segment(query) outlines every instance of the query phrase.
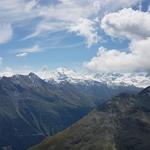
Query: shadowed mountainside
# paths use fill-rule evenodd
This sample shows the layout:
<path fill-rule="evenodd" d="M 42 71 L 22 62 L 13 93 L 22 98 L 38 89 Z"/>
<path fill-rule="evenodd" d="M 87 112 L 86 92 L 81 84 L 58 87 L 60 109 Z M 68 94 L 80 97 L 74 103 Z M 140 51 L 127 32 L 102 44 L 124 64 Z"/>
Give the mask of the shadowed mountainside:
<path fill-rule="evenodd" d="M 149 150 L 150 146 L 150 90 L 150 86 L 138 94 L 137 95 L 129 94 L 121 94 L 113 98 L 97 108 L 97 109 L 90 113 L 85 117 L 73 125 L 62 132 L 52 137 L 48 138 L 40 144 L 28 150 L 88 150 Z"/>
<path fill-rule="evenodd" d="M 103 102 L 109 97 L 123 91 L 130 91 L 134 92 L 140 89 L 133 87 L 118 87 L 112 88 L 105 85 L 101 83 L 91 81 L 87 81 L 87 83 L 80 83 L 72 84 L 68 82 L 62 82 L 58 84 L 53 84 L 40 79 L 36 74 L 31 73 L 28 75 L 16 75 L 12 77 L 2 77 L 0 80 L 0 135 L 2 135 L 0 138 L 0 148 L 8 146 L 8 147 L 12 147 L 13 150 L 23 150 L 33 145 L 38 143 L 42 140 L 49 135 L 53 135 L 58 132 L 66 128 L 84 116 L 96 106 Z"/>

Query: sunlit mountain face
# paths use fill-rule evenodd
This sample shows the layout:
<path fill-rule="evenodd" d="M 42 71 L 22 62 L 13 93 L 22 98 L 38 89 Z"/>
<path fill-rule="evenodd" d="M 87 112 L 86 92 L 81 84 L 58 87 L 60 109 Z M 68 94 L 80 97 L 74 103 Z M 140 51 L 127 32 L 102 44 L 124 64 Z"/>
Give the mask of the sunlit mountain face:
<path fill-rule="evenodd" d="M 26 150 L 44 140 L 44 144 L 40 144 L 37 150 L 65 149 L 73 150 L 149 150 L 149 93 L 150 79 L 150 0 L 110 0 L 15 0 L 0 0 L 0 150 Z M 44 139 L 52 135 L 53 137 L 45 143 Z"/>

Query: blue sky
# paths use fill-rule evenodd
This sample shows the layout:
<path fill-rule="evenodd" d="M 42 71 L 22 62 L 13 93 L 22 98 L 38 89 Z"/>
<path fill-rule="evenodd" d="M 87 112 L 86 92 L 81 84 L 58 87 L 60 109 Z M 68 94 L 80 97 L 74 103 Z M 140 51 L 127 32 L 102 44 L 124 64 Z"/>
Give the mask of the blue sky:
<path fill-rule="evenodd" d="M 115 34 L 109 30 L 112 26 L 108 28 L 108 22 L 112 21 L 113 13 L 118 13 L 122 14 L 131 13 L 140 16 L 140 12 L 142 11 L 141 15 L 148 16 L 144 18 L 149 20 L 149 10 L 150 0 L 132 0 L 118 0 L 117 5 L 115 0 L 109 0 L 105 2 L 101 0 L 29 0 L 6 0 L 0 2 L 0 32 L 1 36 L 0 41 L 0 71 L 2 72 L 9 68 L 19 71 L 23 68 L 28 68 L 32 70 L 38 70 L 45 66 L 50 69 L 53 69 L 59 67 L 67 67 L 75 69 L 86 68 L 92 71 L 132 71 L 142 70 L 146 71 L 149 70 L 149 63 L 145 63 L 146 68 L 141 68 L 135 64 L 128 70 L 121 69 L 128 65 L 121 62 L 122 66 L 114 65 L 115 66 L 105 65 L 103 59 L 105 59 L 103 54 L 99 54 L 101 49 L 105 49 L 108 53 L 114 51 L 127 53 L 134 50 L 130 48 L 135 44 L 135 40 L 140 43 L 145 37 L 141 40 L 142 36 L 138 35 L 140 39 L 133 36 L 133 31 L 129 30 L 125 32 L 119 30 L 117 32 L 121 34 Z M 107 56 L 108 61 L 117 58 L 111 55 L 109 59 Z M 143 35 L 148 39 L 150 35 Z M 103 19 L 103 27 L 100 25 Z M 132 12 L 128 9 L 132 7 Z M 138 23 L 138 19 L 136 22 L 131 25 Z M 122 57 L 122 53 L 118 55 Z M 131 61 L 136 57 L 132 57 Z M 112 17 L 107 15 L 112 14 Z M 113 67 L 116 69 L 109 69 Z M 128 10 L 122 11 L 124 9 Z"/>

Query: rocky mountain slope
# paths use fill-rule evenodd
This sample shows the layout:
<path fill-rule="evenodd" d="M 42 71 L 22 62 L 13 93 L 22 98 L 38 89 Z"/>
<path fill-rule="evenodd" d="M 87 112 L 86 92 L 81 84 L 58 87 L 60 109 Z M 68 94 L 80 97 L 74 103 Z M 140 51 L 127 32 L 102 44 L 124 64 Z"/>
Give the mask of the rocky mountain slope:
<path fill-rule="evenodd" d="M 56 84 L 51 81 L 47 81 L 43 80 L 36 75 L 32 73 L 28 75 L 15 75 L 11 77 L 2 77 L 0 80 L 0 136 L 0 149 L 10 147 L 14 150 L 23 150 L 34 144 L 36 144 L 49 135 L 52 135 L 60 131 L 69 126 L 87 114 L 92 109 L 106 100 L 107 98 L 117 94 L 124 91 L 131 92 L 136 92 L 140 90 L 136 87 L 130 86 L 118 86 L 110 87 L 100 82 L 92 81 L 80 82 L 72 83 L 65 80 Z"/>
<path fill-rule="evenodd" d="M 150 136 L 150 86 L 138 94 L 137 95 L 129 94 L 121 94 L 113 98 L 97 108 L 96 110 L 90 113 L 85 117 L 67 129 L 60 133 L 52 137 L 48 138 L 40 144 L 28 150 L 88 150 L 149 150 L 150 146 L 150 140 L 149 142 Z"/>

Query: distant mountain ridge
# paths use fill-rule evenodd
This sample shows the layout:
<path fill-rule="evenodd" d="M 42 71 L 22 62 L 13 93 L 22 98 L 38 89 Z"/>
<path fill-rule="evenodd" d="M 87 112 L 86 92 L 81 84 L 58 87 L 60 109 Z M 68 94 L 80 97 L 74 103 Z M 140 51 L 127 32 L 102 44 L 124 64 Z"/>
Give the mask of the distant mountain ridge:
<path fill-rule="evenodd" d="M 51 71 L 45 68 L 39 71 L 35 72 L 35 74 L 36 74 L 43 79 L 45 79 L 45 81 L 51 81 L 51 83 L 58 83 L 66 81 L 71 83 L 75 83 L 91 81 L 95 81 L 100 82 L 104 84 L 107 84 L 107 86 L 134 86 L 142 88 L 144 88 L 150 85 L 150 74 L 145 72 L 141 73 L 135 72 L 137 73 L 109 73 L 103 72 L 97 73 L 93 73 L 85 71 L 79 71 L 81 70 L 76 71 L 64 67 L 60 67 L 55 70 Z M 7 73 L 7 72 L 2 75 L 14 76 L 10 73 Z"/>
<path fill-rule="evenodd" d="M 49 80 L 50 80 L 54 81 L 58 83 L 61 82 L 66 81 L 74 83 L 90 81 L 92 80 L 93 81 L 102 82 L 100 83 L 106 84 L 109 86 L 129 86 L 143 87 L 144 88 L 150 85 L 150 74 L 146 73 L 101 73 L 91 73 L 79 72 L 66 68 L 57 68 L 57 69 L 51 72 L 50 72 L 47 70 L 45 74 L 48 74 L 48 76 L 44 78 L 46 78 Z"/>
<path fill-rule="evenodd" d="M 42 79 L 35 74 L 31 73 L 28 75 L 15 75 L 11 77 L 2 77 L 0 80 L 0 134 L 4 136 L 0 136 L 0 149 L 4 148 L 8 146 L 12 147 L 13 150 L 24 150 L 30 146 L 39 142 L 47 136 L 52 135 L 66 128 L 83 117 L 96 106 L 102 103 L 112 96 L 118 94 L 122 92 L 126 92 L 133 93 L 138 92 L 140 89 L 133 86 L 115 86 L 111 87 L 107 85 L 97 81 L 89 80 L 85 82 L 81 82 L 73 83 L 66 80 L 55 84 L 50 81 L 46 81 Z"/>
<path fill-rule="evenodd" d="M 88 150 L 149 150 L 150 146 L 150 141 L 149 143 L 150 135 L 150 87 L 148 87 L 143 90 L 138 94 L 129 94 L 123 93 L 119 95 L 114 97 L 109 101 L 99 106 L 98 108 L 76 123 L 62 132 L 57 134 L 53 137 L 49 137 L 40 144 L 28 150 Z"/>

